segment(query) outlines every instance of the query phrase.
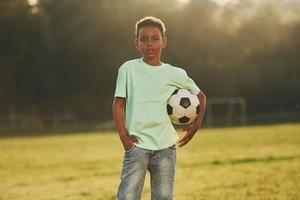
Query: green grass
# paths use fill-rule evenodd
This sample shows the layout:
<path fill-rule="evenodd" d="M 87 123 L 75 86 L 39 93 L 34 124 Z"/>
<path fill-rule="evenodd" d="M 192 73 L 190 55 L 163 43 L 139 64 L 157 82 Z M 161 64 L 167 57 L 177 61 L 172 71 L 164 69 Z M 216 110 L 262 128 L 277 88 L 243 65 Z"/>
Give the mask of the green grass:
<path fill-rule="evenodd" d="M 175 188 L 175 200 L 182 200 L 211 200 L 225 199 L 232 200 L 252 199 L 273 200 L 300 199 L 300 124 L 287 124 L 285 125 L 260 126 L 240 128 L 210 129 L 203 129 L 194 138 L 188 146 L 177 150 L 178 154 Z M 87 199 L 96 200 L 106 200 L 115 199 L 115 193 L 118 186 L 123 154 L 123 149 L 116 133 L 101 134 L 97 133 L 83 133 L 79 134 L 53 135 L 34 137 L 16 137 L 0 139 L 0 200 L 83 200 Z M 150 194 L 148 174 L 143 193 L 143 199 L 149 199 Z"/>

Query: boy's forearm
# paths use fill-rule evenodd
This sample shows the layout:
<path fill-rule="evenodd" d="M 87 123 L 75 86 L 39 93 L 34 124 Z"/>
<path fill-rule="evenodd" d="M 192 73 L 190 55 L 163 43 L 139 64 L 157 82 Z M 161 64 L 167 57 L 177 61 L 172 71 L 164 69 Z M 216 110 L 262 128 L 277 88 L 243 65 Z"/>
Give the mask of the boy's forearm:
<path fill-rule="evenodd" d="M 194 121 L 192 125 L 185 128 L 183 130 L 187 131 L 186 135 L 178 141 L 179 145 L 179 147 L 182 147 L 186 145 L 193 137 L 197 131 L 200 127 L 201 126 L 205 111 L 206 107 L 206 97 L 204 93 L 200 92 L 197 96 L 200 102 L 200 109 L 199 113 L 197 117 Z"/>
<path fill-rule="evenodd" d="M 198 115 L 196 119 L 195 120 L 196 125 L 198 125 L 200 127 L 202 123 L 204 116 L 206 108 L 206 97 L 204 93 L 202 92 L 200 92 L 197 96 L 199 100 L 200 104 L 200 110 Z"/>
<path fill-rule="evenodd" d="M 125 135 L 127 135 L 127 132 L 125 127 L 124 120 L 125 119 L 124 116 L 123 112 L 121 108 L 117 106 L 112 107 L 114 108 L 113 114 L 115 123 L 116 126 L 120 136 Z"/>
<path fill-rule="evenodd" d="M 130 137 L 129 136 L 125 127 L 125 125 L 124 120 L 125 122 L 124 110 L 125 104 L 119 101 L 115 100 L 114 99 L 113 108 L 113 115 L 116 126 L 117 127 L 120 139 L 125 149 L 126 149 L 131 142 L 132 142 Z"/>

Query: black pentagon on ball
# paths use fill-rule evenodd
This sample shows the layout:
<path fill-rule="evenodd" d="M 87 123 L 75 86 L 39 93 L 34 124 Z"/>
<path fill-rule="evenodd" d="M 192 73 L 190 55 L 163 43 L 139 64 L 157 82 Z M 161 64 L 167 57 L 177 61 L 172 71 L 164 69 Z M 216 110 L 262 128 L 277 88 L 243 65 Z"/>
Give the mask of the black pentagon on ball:
<path fill-rule="evenodd" d="M 191 104 L 190 99 L 188 98 L 181 98 L 180 103 L 181 106 L 185 108 L 188 108 Z"/>
<path fill-rule="evenodd" d="M 184 116 L 184 117 L 179 118 L 179 122 L 181 123 L 185 123 L 189 122 L 190 119 L 188 117 Z"/>
<path fill-rule="evenodd" d="M 173 95 L 177 94 L 179 90 L 178 89 L 174 90 L 175 91 L 171 94 Z"/>
<path fill-rule="evenodd" d="M 167 105 L 167 111 L 168 115 L 172 115 L 173 113 L 173 107 L 168 104 Z"/>
<path fill-rule="evenodd" d="M 196 108 L 196 114 L 198 115 L 200 111 L 200 106 L 199 104 Z"/>

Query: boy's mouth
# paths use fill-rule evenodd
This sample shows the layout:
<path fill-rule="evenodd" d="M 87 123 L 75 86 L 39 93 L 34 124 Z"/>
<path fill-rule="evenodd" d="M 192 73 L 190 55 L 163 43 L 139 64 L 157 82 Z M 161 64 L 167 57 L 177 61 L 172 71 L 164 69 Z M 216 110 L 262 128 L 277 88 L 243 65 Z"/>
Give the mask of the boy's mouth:
<path fill-rule="evenodd" d="M 155 50 L 153 49 L 148 49 L 145 51 L 149 54 L 151 54 L 155 52 Z"/>

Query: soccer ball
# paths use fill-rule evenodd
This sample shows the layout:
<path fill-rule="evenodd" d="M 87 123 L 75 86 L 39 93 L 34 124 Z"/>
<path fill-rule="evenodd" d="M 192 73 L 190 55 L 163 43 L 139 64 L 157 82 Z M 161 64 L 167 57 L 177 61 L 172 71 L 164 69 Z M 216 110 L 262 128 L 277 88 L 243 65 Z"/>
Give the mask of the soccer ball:
<path fill-rule="evenodd" d="M 167 112 L 170 118 L 172 123 L 179 125 L 186 125 L 192 123 L 198 115 L 199 113 L 200 107 L 200 103 L 196 95 L 192 94 L 189 90 L 185 89 L 176 89 L 171 96 L 168 101 L 167 108 Z"/>

